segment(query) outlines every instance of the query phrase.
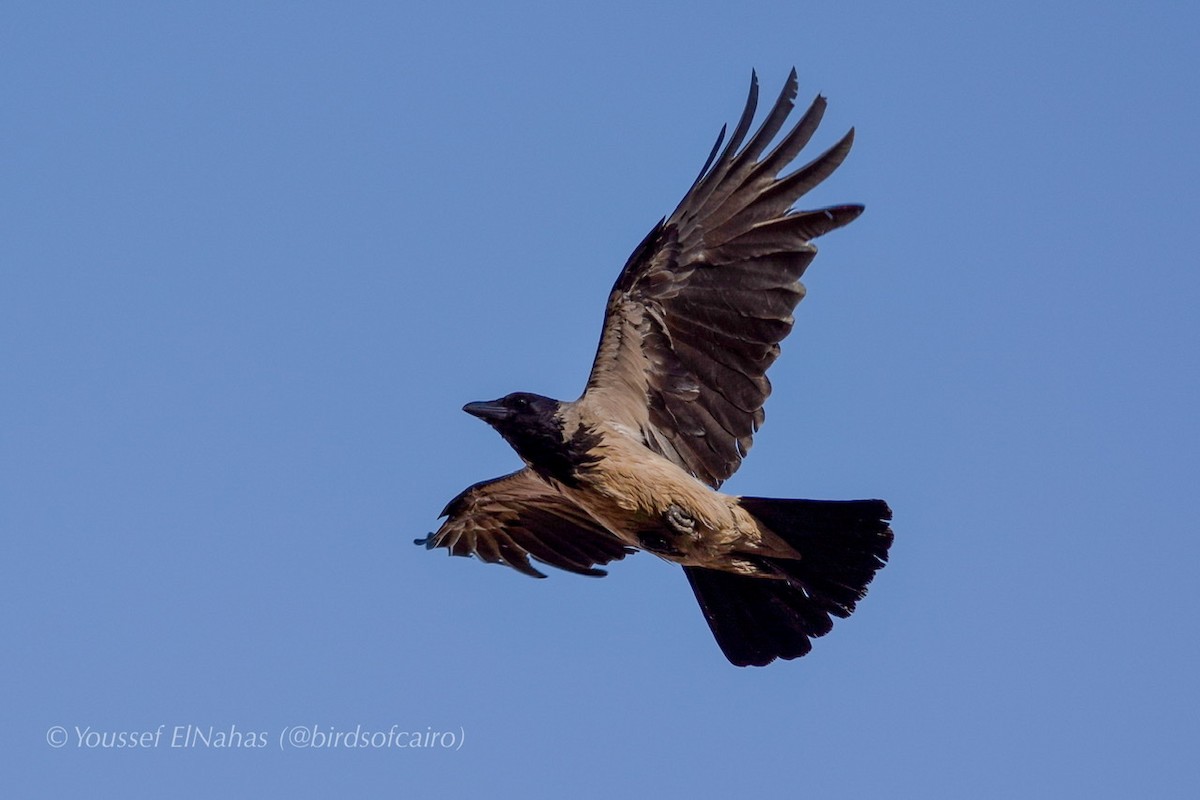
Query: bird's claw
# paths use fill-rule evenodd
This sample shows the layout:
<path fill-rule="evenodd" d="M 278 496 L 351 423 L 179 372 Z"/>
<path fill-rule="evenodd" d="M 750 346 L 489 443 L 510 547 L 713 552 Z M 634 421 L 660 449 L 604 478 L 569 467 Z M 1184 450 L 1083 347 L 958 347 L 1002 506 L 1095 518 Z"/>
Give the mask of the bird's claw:
<path fill-rule="evenodd" d="M 672 504 L 667 509 L 664 515 L 667 523 L 674 531 L 682 535 L 693 536 L 696 531 L 696 520 L 682 509 L 676 505 Z"/>

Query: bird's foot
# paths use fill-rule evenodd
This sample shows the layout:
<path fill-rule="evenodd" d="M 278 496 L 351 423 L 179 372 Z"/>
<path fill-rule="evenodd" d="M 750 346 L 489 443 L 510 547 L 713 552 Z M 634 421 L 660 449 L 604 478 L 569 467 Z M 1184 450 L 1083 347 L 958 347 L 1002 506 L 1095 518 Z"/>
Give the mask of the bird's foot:
<path fill-rule="evenodd" d="M 694 536 L 696 532 L 696 520 L 679 506 L 672 504 L 667 509 L 664 515 L 665 520 L 672 530 L 681 535 Z"/>

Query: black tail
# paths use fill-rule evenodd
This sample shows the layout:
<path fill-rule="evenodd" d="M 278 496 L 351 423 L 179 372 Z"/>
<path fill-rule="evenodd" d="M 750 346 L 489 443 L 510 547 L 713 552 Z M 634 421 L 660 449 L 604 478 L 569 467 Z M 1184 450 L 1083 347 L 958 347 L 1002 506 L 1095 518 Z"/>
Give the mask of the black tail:
<path fill-rule="evenodd" d="M 893 515 L 882 500 L 824 501 L 741 497 L 741 505 L 800 554 L 799 559 L 757 558 L 754 563 L 762 569 L 761 577 L 696 567 L 683 568 L 719 646 L 732 664 L 763 666 L 777 658 L 794 659 L 810 652 L 810 639 L 829 633 L 833 624 L 831 616 L 849 617 L 878 569 L 885 564 L 893 536 L 887 522 Z"/>

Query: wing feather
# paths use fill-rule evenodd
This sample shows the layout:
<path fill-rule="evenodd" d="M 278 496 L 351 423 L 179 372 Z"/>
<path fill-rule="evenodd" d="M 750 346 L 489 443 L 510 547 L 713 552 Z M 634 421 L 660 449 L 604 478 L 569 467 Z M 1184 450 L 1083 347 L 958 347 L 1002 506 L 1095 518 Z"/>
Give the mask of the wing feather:
<path fill-rule="evenodd" d="M 860 205 L 840 205 L 809 211 L 792 210 L 796 200 L 831 174 L 843 162 L 853 142 L 853 130 L 808 164 L 780 177 L 814 135 L 827 106 L 820 95 L 765 156 L 761 155 L 784 128 L 798 94 L 795 69 L 765 119 L 747 141 L 758 100 L 758 81 L 754 74 L 744 110 L 723 148 L 724 127 L 697 179 L 672 215 L 659 222 L 636 248 L 614 284 L 593 369 L 580 402 L 591 412 L 640 433 L 645 444 L 716 488 L 738 468 L 764 418 L 763 405 L 771 389 L 765 373 L 780 353 L 779 344 L 793 328 L 793 311 L 805 294 L 799 279 L 817 252 L 812 240 L 850 222 L 863 211 Z"/>
<path fill-rule="evenodd" d="M 443 547 L 456 556 L 475 556 L 488 563 L 499 563 L 531 576 L 541 578 L 546 576 L 530 563 L 530 557 L 540 562 L 579 574 L 601 576 L 607 573 L 596 566 L 622 559 L 631 550 L 588 514 L 543 481 L 528 468 L 505 476 L 473 485 L 451 500 L 440 516 L 448 517 L 437 532 L 415 542 L 428 548 Z"/>

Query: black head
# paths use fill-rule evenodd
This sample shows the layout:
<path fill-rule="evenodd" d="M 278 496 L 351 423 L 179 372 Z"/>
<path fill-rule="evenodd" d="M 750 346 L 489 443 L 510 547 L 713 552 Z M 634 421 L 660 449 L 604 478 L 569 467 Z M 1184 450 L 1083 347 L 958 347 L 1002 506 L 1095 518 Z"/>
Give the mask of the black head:
<path fill-rule="evenodd" d="M 493 401 L 468 403 L 462 410 L 483 420 L 495 429 L 528 461 L 535 461 L 526 452 L 527 448 L 537 449 L 537 442 L 562 442 L 562 425 L 556 414 L 561 406 L 558 401 L 532 393 L 518 392 Z"/>
<path fill-rule="evenodd" d="M 560 402 L 537 394 L 518 392 L 493 401 L 468 403 L 463 410 L 487 422 L 516 450 L 523 460 L 544 476 L 554 478 L 569 484 L 573 483 L 576 471 L 582 464 L 583 453 L 579 452 L 581 444 L 577 436 L 565 438 L 560 411 L 563 407 Z"/>

